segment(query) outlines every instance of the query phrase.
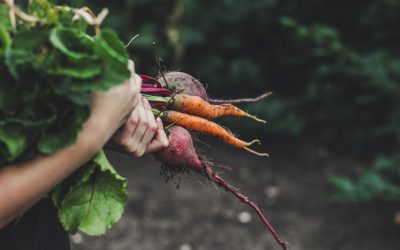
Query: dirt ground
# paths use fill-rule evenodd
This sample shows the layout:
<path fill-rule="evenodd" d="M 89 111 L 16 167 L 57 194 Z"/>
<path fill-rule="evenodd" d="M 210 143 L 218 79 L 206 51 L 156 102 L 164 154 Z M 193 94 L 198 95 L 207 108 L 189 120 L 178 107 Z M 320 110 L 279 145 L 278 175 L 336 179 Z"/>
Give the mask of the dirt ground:
<path fill-rule="evenodd" d="M 210 149 L 215 163 L 232 166 L 232 171 L 224 170 L 223 176 L 258 205 L 284 240 L 290 242 L 290 250 L 400 250 L 400 226 L 394 225 L 394 215 L 400 208 L 399 204 L 386 204 L 378 203 L 368 206 L 364 204 L 338 204 L 330 201 L 328 195 L 332 190 L 325 178 L 332 174 L 345 173 L 356 168 L 363 168 L 365 163 L 330 155 L 328 150 L 322 146 L 289 144 L 281 145 L 274 143 L 264 149 L 272 153 L 270 158 L 260 158 L 238 150 L 219 145 L 214 146 Z M 224 191 L 216 188 L 196 175 L 182 176 L 182 182 L 179 189 L 171 182 L 165 183 L 160 176 L 160 165 L 151 155 L 137 160 L 118 153 L 109 153 L 109 158 L 121 174 L 129 179 L 129 199 L 124 217 L 103 237 L 88 237 L 78 233 L 71 237 L 73 250 L 218 250 L 276 250 L 281 249 L 274 241 L 271 235 L 265 231 L 262 224 L 251 209 Z"/>

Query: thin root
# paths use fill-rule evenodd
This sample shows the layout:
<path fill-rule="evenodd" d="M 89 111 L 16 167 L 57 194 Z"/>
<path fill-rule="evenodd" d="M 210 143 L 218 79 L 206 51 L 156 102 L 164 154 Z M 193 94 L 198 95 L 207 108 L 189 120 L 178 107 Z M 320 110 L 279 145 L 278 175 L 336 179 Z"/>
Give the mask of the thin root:
<path fill-rule="evenodd" d="M 267 153 L 261 153 L 253 150 L 247 147 L 244 147 L 245 150 L 253 154 L 264 157 L 269 157 L 269 154 Z"/>
<path fill-rule="evenodd" d="M 237 189 L 232 186 L 219 176 L 218 175 L 214 173 L 212 177 L 213 177 L 213 181 L 224 188 L 238 198 L 239 200 L 248 205 L 256 212 L 263 223 L 265 227 L 272 235 L 277 243 L 281 246 L 283 250 L 288 250 L 288 243 L 281 240 L 277 233 L 273 227 L 270 223 L 265 217 L 256 204 L 255 204 L 246 197 L 240 193 Z"/>
<path fill-rule="evenodd" d="M 153 42 L 154 54 L 156 62 L 159 68 L 159 71 L 161 75 L 165 82 L 167 88 L 169 89 L 170 87 L 166 79 L 162 69 L 160 59 L 157 52 L 156 44 L 157 43 Z"/>
<path fill-rule="evenodd" d="M 249 146 L 253 145 L 257 143 L 259 145 L 261 145 L 261 143 L 259 139 L 256 139 L 252 140 L 250 143 L 249 141 L 249 145 L 247 146 Z"/>
<path fill-rule="evenodd" d="M 165 127 L 165 130 L 168 130 L 173 126 L 180 121 L 184 119 L 184 118 L 181 119 L 176 121 L 172 123 Z"/>
<path fill-rule="evenodd" d="M 250 103 L 259 101 L 273 94 L 271 93 L 273 92 L 267 92 L 255 98 L 249 98 L 231 99 L 218 99 L 208 98 L 208 101 L 213 104 L 233 104 L 246 103 Z"/>
<path fill-rule="evenodd" d="M 129 41 L 124 47 L 127 48 L 133 41 L 134 40 L 138 37 L 139 37 L 139 34 L 136 34 L 136 35 L 132 37 Z"/>
<path fill-rule="evenodd" d="M 251 118 L 257 121 L 262 123 L 266 123 L 266 121 L 262 119 L 258 118 L 255 116 L 248 114 L 247 117 Z"/>
<path fill-rule="evenodd" d="M 211 145 L 207 143 L 202 140 L 195 137 L 194 136 L 193 140 L 199 143 L 200 143 L 208 148 L 211 148 Z"/>

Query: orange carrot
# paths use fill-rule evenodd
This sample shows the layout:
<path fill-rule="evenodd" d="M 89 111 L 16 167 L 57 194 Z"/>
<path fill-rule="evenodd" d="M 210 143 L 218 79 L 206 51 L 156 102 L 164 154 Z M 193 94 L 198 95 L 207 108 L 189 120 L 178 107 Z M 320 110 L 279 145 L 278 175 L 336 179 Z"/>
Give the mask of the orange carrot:
<path fill-rule="evenodd" d="M 241 148 L 258 155 L 263 156 L 269 156 L 265 153 L 259 153 L 247 148 L 255 143 L 260 143 L 259 140 L 254 140 L 250 142 L 246 142 L 241 140 L 237 138 L 230 132 L 225 129 L 221 126 L 213 122 L 207 120 L 203 118 L 183 113 L 177 111 L 167 110 L 159 113 L 160 118 L 164 121 L 172 124 L 177 125 L 199 132 L 203 134 L 211 135 L 215 136 L 219 138 L 224 142 L 234 147 Z"/>
<path fill-rule="evenodd" d="M 174 110 L 189 114 L 195 115 L 204 118 L 211 119 L 222 116 L 230 116 L 228 115 L 237 116 L 243 116 L 251 118 L 257 121 L 265 123 L 265 121 L 249 114 L 231 104 L 227 104 L 215 105 L 209 103 L 201 98 L 197 96 L 188 95 L 184 94 L 176 94 L 168 105 L 168 108 Z"/>

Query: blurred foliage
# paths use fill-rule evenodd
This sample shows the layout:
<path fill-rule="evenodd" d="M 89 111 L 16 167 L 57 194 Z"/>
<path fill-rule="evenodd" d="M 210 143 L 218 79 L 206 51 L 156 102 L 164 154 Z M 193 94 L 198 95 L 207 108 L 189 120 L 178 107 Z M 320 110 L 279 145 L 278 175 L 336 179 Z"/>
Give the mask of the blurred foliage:
<path fill-rule="evenodd" d="M 333 198 L 340 201 L 346 200 L 360 202 L 364 202 L 379 199 L 387 201 L 400 201 L 400 188 L 399 184 L 400 178 L 400 168 L 398 167 L 400 164 L 400 154 L 397 154 L 392 157 L 383 156 L 379 156 L 374 163 L 371 168 L 360 176 L 357 181 L 352 181 L 347 178 L 334 176 L 330 177 L 330 182 L 338 188 L 340 192 L 334 195 Z"/>
<path fill-rule="evenodd" d="M 110 8 L 110 14 L 105 23 L 120 31 L 120 35 L 127 41 L 136 34 L 140 34 L 129 48 L 139 72 L 156 75 L 158 71 L 154 58 L 153 42 L 156 42 L 157 52 L 163 60 L 166 70 L 182 70 L 199 78 L 207 87 L 210 97 L 235 97 L 254 96 L 270 89 L 275 95 L 261 102 L 246 106 L 248 110 L 268 120 L 270 125 L 262 132 L 258 124 L 247 122 L 228 124 L 235 130 L 240 130 L 244 138 L 256 132 L 258 136 L 295 136 L 314 140 L 339 152 L 362 155 L 368 154 L 372 157 L 382 152 L 391 153 L 399 146 L 400 130 L 400 49 L 398 45 L 400 41 L 400 0 L 390 0 L 319 1 L 311 0 L 298 1 L 256 0 L 221 0 L 217 1 L 181 0 L 164 1 L 158 0 L 91 1 L 75 0 L 77 6 L 87 4 L 97 12 L 104 7 Z M 359 190 L 392 190 L 392 185 L 399 185 L 398 180 L 388 183 L 384 182 L 390 175 L 374 168 L 354 183 L 344 179 L 333 179 L 344 193 L 357 193 L 362 200 L 380 195 L 369 191 L 367 196 Z M 399 165 L 396 156 L 386 158 L 389 165 L 398 172 Z M 390 197 L 398 197 L 397 191 L 392 191 Z"/>

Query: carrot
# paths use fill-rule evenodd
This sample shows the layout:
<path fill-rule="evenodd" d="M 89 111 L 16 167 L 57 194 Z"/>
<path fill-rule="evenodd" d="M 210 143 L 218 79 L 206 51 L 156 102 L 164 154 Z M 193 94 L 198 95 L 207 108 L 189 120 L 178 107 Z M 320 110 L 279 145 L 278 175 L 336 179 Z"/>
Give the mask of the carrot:
<path fill-rule="evenodd" d="M 237 138 L 230 132 L 225 129 L 221 126 L 213 122 L 207 120 L 203 118 L 183 113 L 176 111 L 169 110 L 161 112 L 155 110 L 156 115 L 159 115 L 162 120 L 169 123 L 180 126 L 199 132 L 203 134 L 212 135 L 216 136 L 224 142 L 234 147 L 242 148 L 252 153 L 262 156 L 269 156 L 265 153 L 259 153 L 247 148 L 255 143 L 260 143 L 260 140 L 254 140 L 250 142 L 246 142 L 241 140 Z"/>
<path fill-rule="evenodd" d="M 257 121 L 265 123 L 265 121 L 249 114 L 246 112 L 238 108 L 231 104 L 227 104 L 215 105 L 209 103 L 201 98 L 197 96 L 193 96 L 184 94 L 176 94 L 168 107 L 173 110 L 175 110 L 209 119 L 211 119 L 222 116 L 230 116 L 228 115 L 237 116 L 243 116 L 251 118 Z"/>
<path fill-rule="evenodd" d="M 198 96 L 183 94 L 175 94 L 170 97 L 165 97 L 153 96 L 147 95 L 142 91 L 143 96 L 147 98 L 151 102 L 158 102 L 166 104 L 167 108 L 173 110 L 197 116 L 208 119 L 211 119 L 223 116 L 235 116 L 248 117 L 253 119 L 259 122 L 265 123 L 265 121 L 254 116 L 253 116 L 246 112 L 231 104 L 226 104 L 214 105 L 209 103 Z"/>

